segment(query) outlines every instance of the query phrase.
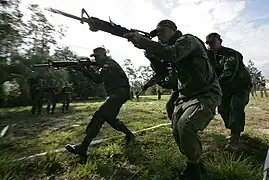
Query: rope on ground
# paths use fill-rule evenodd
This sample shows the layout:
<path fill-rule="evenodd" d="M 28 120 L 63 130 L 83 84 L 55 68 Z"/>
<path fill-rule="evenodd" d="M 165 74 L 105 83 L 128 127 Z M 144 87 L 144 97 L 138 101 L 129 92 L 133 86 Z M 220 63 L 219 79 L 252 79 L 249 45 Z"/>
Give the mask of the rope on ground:
<path fill-rule="evenodd" d="M 44 156 L 50 153 L 54 153 L 63 152 L 67 150 L 64 148 L 60 148 L 58 149 L 57 149 L 41 153 L 39 153 L 32 155 L 23 157 L 15 160 L 16 161 L 20 161 L 30 159 L 36 158 L 34 157 Z M 115 136 L 108 138 L 96 140 L 92 141 L 90 145 L 91 146 L 105 142 L 110 140 L 119 138 L 125 136 L 123 135 L 118 135 L 120 136 Z M 143 132 L 155 129 L 160 127 L 165 126 L 171 125 L 171 123 L 163 123 L 165 124 L 161 124 L 147 128 L 133 132 L 135 134 L 142 132 Z"/>

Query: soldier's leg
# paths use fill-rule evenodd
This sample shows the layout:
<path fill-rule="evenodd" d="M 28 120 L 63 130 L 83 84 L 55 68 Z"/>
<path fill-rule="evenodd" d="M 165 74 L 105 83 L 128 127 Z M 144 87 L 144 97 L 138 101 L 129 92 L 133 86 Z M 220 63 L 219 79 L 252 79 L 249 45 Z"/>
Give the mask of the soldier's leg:
<path fill-rule="evenodd" d="M 65 110 L 68 111 L 70 102 L 70 99 L 67 99 L 66 101 Z"/>
<path fill-rule="evenodd" d="M 232 96 L 231 100 L 230 109 L 229 125 L 228 125 L 231 130 L 231 138 L 229 143 L 226 147 L 226 149 L 233 148 L 238 144 L 240 138 L 240 134 L 244 131 L 245 121 L 245 106 L 248 104 L 249 100 L 249 96 L 250 92 L 246 90 L 245 91 L 238 93 Z"/>
<path fill-rule="evenodd" d="M 263 97 L 263 89 L 261 87 L 260 91 L 262 99 Z"/>
<path fill-rule="evenodd" d="M 102 113 L 102 115 L 108 124 L 112 126 L 115 130 L 123 132 L 126 136 L 126 139 L 128 143 L 134 140 L 134 136 L 132 132 L 128 129 L 124 123 L 118 119 L 117 120 L 117 116 L 122 106 L 127 100 L 127 93 L 125 98 L 124 95 L 125 92 L 121 93 L 123 94 L 115 94 L 109 97 L 104 105 L 101 109 Z"/>
<path fill-rule="evenodd" d="M 264 89 L 264 93 L 265 97 L 268 97 L 267 89 L 265 87 Z"/>
<path fill-rule="evenodd" d="M 51 103 L 49 99 L 47 102 L 47 110 L 46 108 L 48 115 L 50 113 L 50 109 Z"/>
<path fill-rule="evenodd" d="M 39 98 L 37 102 L 38 102 L 37 108 L 38 112 L 38 114 L 41 114 L 42 108 L 42 98 Z"/>
<path fill-rule="evenodd" d="M 52 104 L 52 109 L 51 113 L 54 114 L 56 106 L 56 99 L 53 99 Z"/>
<path fill-rule="evenodd" d="M 167 114 L 169 119 L 172 120 L 172 116 L 174 111 L 175 103 L 179 95 L 180 94 L 176 91 L 173 91 L 167 103 L 166 104 L 166 108 Z"/>
<path fill-rule="evenodd" d="M 222 99 L 221 103 L 218 107 L 218 112 L 221 116 L 224 122 L 226 128 L 230 129 L 229 123 L 230 113 L 231 96 L 223 96 Z"/>
<path fill-rule="evenodd" d="M 37 107 L 37 99 L 34 97 L 33 96 L 32 102 L 32 106 L 31 113 L 34 114 L 35 114 Z"/>
<path fill-rule="evenodd" d="M 81 161 L 85 162 L 87 159 L 87 151 L 89 146 L 93 139 L 97 136 L 105 121 L 105 119 L 101 117 L 98 111 L 93 115 L 93 116 L 89 124 L 87 125 L 86 130 L 86 135 L 81 143 L 78 145 L 73 146 L 73 145 L 68 144 L 64 147 L 71 153 L 80 155 Z"/>
<path fill-rule="evenodd" d="M 182 174 L 182 178 L 185 178 L 189 180 L 200 180 L 201 177 L 200 160 L 202 152 L 202 147 L 200 139 L 198 135 L 198 131 L 203 131 L 212 119 L 214 114 L 215 107 L 210 107 L 203 103 L 202 103 L 197 100 L 191 100 L 193 101 L 185 102 L 180 105 L 176 106 L 172 119 L 173 135 L 179 147 L 180 151 L 186 158 L 187 162 L 187 166 L 185 170 Z"/>
<path fill-rule="evenodd" d="M 62 111 L 64 114 L 65 107 L 66 109 L 66 99 L 64 95 L 63 94 L 62 101 Z"/>

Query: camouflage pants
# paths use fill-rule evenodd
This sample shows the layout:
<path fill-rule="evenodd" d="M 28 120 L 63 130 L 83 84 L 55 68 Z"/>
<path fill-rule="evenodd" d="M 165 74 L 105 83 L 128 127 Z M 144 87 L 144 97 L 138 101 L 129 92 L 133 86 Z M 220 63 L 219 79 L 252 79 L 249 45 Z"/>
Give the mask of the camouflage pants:
<path fill-rule="evenodd" d="M 192 99 L 188 101 L 181 101 L 177 102 L 174 111 L 172 118 L 172 125 L 173 135 L 176 142 L 179 147 L 180 151 L 186 158 L 188 162 L 193 163 L 198 163 L 201 157 L 202 151 L 202 147 L 200 139 L 198 135 L 198 131 L 203 131 L 212 119 L 213 119 L 215 107 L 212 103 L 204 103 L 205 99 L 203 102 L 198 99 Z"/>
<path fill-rule="evenodd" d="M 239 133 L 244 131 L 245 121 L 245 111 L 244 113 L 245 107 L 249 101 L 250 90 L 244 90 L 231 95 L 224 95 L 222 99 L 221 105 L 218 107 L 218 111 L 222 118 L 225 124 L 225 127 L 232 130 L 233 132 L 237 132 Z"/>
<path fill-rule="evenodd" d="M 92 118 L 86 129 L 87 139 L 88 142 L 91 142 L 97 135 L 105 122 L 106 122 L 113 127 L 113 128 L 126 134 L 130 134 L 131 132 L 124 124 L 123 122 L 118 119 L 117 118 L 118 112 L 119 114 L 120 109 L 125 102 L 130 99 L 130 92 L 124 88 L 120 89 L 118 89 L 115 93 L 109 96 L 106 100 L 99 108 L 95 113 Z"/>

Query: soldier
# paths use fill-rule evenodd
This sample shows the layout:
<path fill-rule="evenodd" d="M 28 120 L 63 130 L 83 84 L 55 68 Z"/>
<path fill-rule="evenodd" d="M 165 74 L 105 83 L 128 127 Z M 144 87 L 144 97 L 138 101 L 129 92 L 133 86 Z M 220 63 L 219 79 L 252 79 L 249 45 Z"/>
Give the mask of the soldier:
<path fill-rule="evenodd" d="M 42 110 L 42 102 L 44 93 L 43 90 L 43 83 L 42 79 L 38 76 L 37 77 L 33 77 L 29 79 L 29 83 L 30 95 L 32 102 L 32 106 L 31 113 L 34 114 L 35 114 L 37 110 L 37 114 L 40 114 Z"/>
<path fill-rule="evenodd" d="M 222 92 L 217 77 L 212 67 L 209 62 L 205 47 L 198 38 L 190 34 L 181 35 L 183 34 L 177 30 L 175 23 L 169 20 L 163 20 L 158 23 L 156 29 L 151 32 L 151 36 L 157 36 L 161 43 L 153 41 L 142 36 L 138 33 L 134 32 L 125 34 L 125 37 L 137 47 L 146 51 L 147 53 L 155 55 L 157 59 L 172 63 L 176 69 L 176 76 L 178 80 L 178 89 L 175 89 L 174 93 L 179 92 L 173 97 L 177 98 L 172 118 L 173 135 L 177 144 L 182 154 L 186 156 L 187 162 L 187 167 L 181 175 L 181 179 L 186 180 L 201 180 L 201 165 L 200 160 L 202 152 L 202 146 L 197 132 L 204 130 L 209 123 L 213 118 L 216 106 L 220 104 Z"/>
<path fill-rule="evenodd" d="M 252 78 L 252 82 L 253 88 L 252 86 L 251 93 L 252 97 L 253 97 L 257 96 L 257 92 L 256 92 L 258 87 L 257 80 L 257 78 L 253 77 Z"/>
<path fill-rule="evenodd" d="M 62 107 L 62 111 L 63 113 L 68 111 L 69 107 L 69 105 L 71 101 L 72 98 L 71 97 L 72 89 L 68 83 L 66 83 L 66 84 L 62 89 L 60 95 L 61 93 L 62 99 L 62 103 L 63 103 Z"/>
<path fill-rule="evenodd" d="M 136 101 L 139 102 L 139 91 L 135 91 Z"/>
<path fill-rule="evenodd" d="M 161 91 L 159 87 L 157 90 L 157 97 L 159 101 L 161 98 Z"/>
<path fill-rule="evenodd" d="M 265 97 L 268 97 L 268 94 L 266 88 L 266 82 L 263 77 L 260 81 L 260 85 L 259 83 L 260 87 L 260 91 L 262 99 L 263 98 L 263 94 L 265 94 Z"/>
<path fill-rule="evenodd" d="M 112 126 L 115 129 L 122 132 L 126 135 L 126 139 L 127 143 L 132 142 L 135 138 L 134 134 L 126 127 L 124 123 L 116 118 L 119 112 L 122 105 L 130 99 L 130 88 L 129 81 L 125 73 L 121 67 L 117 62 L 106 55 L 106 49 L 99 47 L 93 50 L 94 54 L 92 54 L 95 58 L 97 65 L 101 67 L 100 74 L 94 73 L 91 67 L 86 67 L 79 64 L 76 66 L 74 68 L 82 72 L 86 76 L 93 80 L 97 83 L 104 83 L 105 89 L 107 93 L 108 97 L 105 101 L 94 114 L 91 120 L 86 129 L 86 136 L 83 141 L 83 142 L 76 146 L 68 145 L 67 144 L 66 149 L 70 152 L 79 155 L 82 161 L 85 161 L 87 158 L 87 154 L 86 154 L 88 147 L 92 141 L 98 134 L 103 124 L 106 122 Z"/>
<path fill-rule="evenodd" d="M 248 71 L 243 62 L 243 57 L 241 53 L 230 48 L 222 46 L 222 40 L 219 34 L 215 33 L 210 33 L 206 38 L 206 44 L 208 44 L 210 49 L 216 53 L 216 58 L 217 66 L 215 70 L 218 75 L 223 94 L 221 105 L 218 107 L 218 111 L 222 117 L 224 121 L 226 128 L 231 129 L 231 134 L 229 144 L 224 148 L 229 149 L 234 149 L 238 143 L 240 138 L 240 134 L 244 131 L 245 121 L 245 114 L 244 110 L 249 101 L 249 97 L 251 90 L 252 86 L 250 73 Z"/>
<path fill-rule="evenodd" d="M 53 78 L 51 85 L 50 83 L 47 89 L 46 88 L 47 96 L 47 111 L 48 115 L 49 113 L 54 114 L 56 106 L 57 100 L 57 90 L 58 92 L 55 82 L 56 82 Z M 52 106 L 52 109 L 49 108 Z"/>

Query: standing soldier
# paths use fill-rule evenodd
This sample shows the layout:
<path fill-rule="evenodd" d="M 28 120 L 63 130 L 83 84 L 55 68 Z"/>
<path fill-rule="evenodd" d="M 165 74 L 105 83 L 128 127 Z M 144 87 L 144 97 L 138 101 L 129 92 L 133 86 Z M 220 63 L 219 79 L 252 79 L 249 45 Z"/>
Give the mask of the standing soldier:
<path fill-rule="evenodd" d="M 176 69 L 176 75 L 178 82 L 178 89 L 173 93 L 180 92 L 171 99 L 177 98 L 174 111 L 172 115 L 172 121 L 173 135 L 177 143 L 182 154 L 186 156 L 187 162 L 187 167 L 181 175 L 181 179 L 186 180 L 201 180 L 201 165 L 200 160 L 202 152 L 201 142 L 197 133 L 204 130 L 209 123 L 213 118 L 216 106 L 220 104 L 222 92 L 217 77 L 212 67 L 209 62 L 208 57 L 206 53 L 206 49 L 198 38 L 190 34 L 182 35 L 180 31 L 177 30 L 175 23 L 169 20 L 163 20 L 157 24 L 157 28 L 151 32 L 151 36 L 157 36 L 161 43 L 150 40 L 135 32 L 125 34 L 125 37 L 133 43 L 137 47 L 144 50 L 149 54 L 156 56 L 156 60 L 162 60 L 173 64 Z"/>
<path fill-rule="evenodd" d="M 258 88 L 258 86 L 257 82 L 258 84 L 257 79 L 258 78 L 252 77 L 252 82 L 253 88 L 252 86 L 251 93 L 252 97 L 257 96 L 257 92 L 256 92 Z"/>
<path fill-rule="evenodd" d="M 54 114 L 56 106 L 57 100 L 57 94 L 58 96 L 57 92 L 58 90 L 56 86 L 56 83 L 54 82 L 57 82 L 53 79 L 51 84 L 49 84 L 47 90 L 46 88 L 47 100 L 47 113 L 50 114 L 48 113 Z M 49 108 L 52 106 L 52 109 Z"/>
<path fill-rule="evenodd" d="M 161 92 L 160 87 L 158 87 L 157 92 L 157 97 L 159 101 L 161 98 Z"/>
<path fill-rule="evenodd" d="M 221 45 L 222 41 L 219 34 L 215 33 L 210 33 L 206 38 L 206 44 L 208 44 L 210 49 L 216 53 L 216 58 L 217 66 L 215 70 L 218 75 L 223 94 L 221 105 L 218 107 L 218 111 L 224 121 L 226 128 L 231 129 L 231 135 L 229 139 L 229 144 L 224 148 L 229 149 L 234 149 L 238 143 L 240 138 L 240 134 L 244 131 L 245 121 L 245 114 L 244 110 L 249 101 L 249 96 L 252 88 L 251 77 L 249 72 L 243 62 L 243 57 L 241 53 L 230 48 L 225 47 Z"/>
<path fill-rule="evenodd" d="M 119 64 L 114 60 L 109 57 L 106 53 L 106 49 L 99 47 L 93 50 L 94 54 L 90 55 L 95 57 L 96 62 L 97 66 L 100 66 L 101 68 L 100 74 L 93 72 L 93 69 L 89 66 L 83 66 L 81 63 L 73 67 L 80 71 L 85 75 L 97 83 L 104 83 L 105 89 L 108 96 L 106 100 L 99 108 L 94 114 L 91 120 L 86 129 L 86 136 L 82 142 L 78 145 L 74 146 L 70 145 L 66 145 L 66 149 L 70 152 L 74 154 L 78 154 L 83 162 L 87 157 L 87 151 L 88 147 L 92 141 L 98 134 L 103 124 L 106 122 L 112 126 L 115 129 L 124 133 L 126 136 L 127 143 L 132 142 L 135 138 L 134 134 L 126 127 L 124 123 L 117 118 L 117 116 L 123 104 L 130 99 L 130 88 L 129 81 L 125 73 Z"/>
<path fill-rule="evenodd" d="M 71 87 L 67 82 L 66 85 L 63 87 L 61 93 L 63 106 L 62 104 L 62 111 L 63 113 L 68 111 L 69 107 L 69 105 L 71 101 L 72 97 L 71 99 L 72 89 Z"/>
<path fill-rule="evenodd" d="M 41 78 L 42 77 L 37 76 L 29 79 L 29 83 L 30 95 L 32 102 L 32 106 L 31 113 L 34 114 L 35 114 L 37 110 L 37 114 L 40 114 L 42 110 L 42 102 L 44 93 L 43 88 L 43 82 Z"/>
<path fill-rule="evenodd" d="M 266 96 L 264 97 L 268 97 L 268 94 L 266 88 L 266 82 L 264 78 L 261 78 L 260 85 L 259 83 L 260 87 L 260 91 L 262 99 L 263 98 L 263 94 Z"/>

